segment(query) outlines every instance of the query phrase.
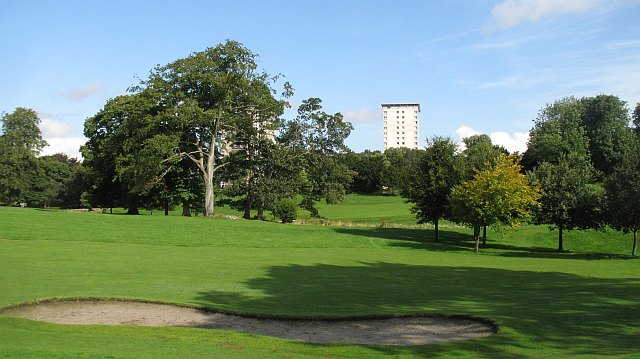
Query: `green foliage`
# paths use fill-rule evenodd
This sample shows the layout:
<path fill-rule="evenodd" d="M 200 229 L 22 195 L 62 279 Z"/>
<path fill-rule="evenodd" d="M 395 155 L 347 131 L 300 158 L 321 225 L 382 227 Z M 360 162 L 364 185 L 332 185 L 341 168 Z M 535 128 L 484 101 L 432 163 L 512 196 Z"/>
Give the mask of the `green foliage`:
<path fill-rule="evenodd" d="M 571 153 L 567 155 L 561 155 L 558 163 L 542 162 L 531 174 L 534 179 L 541 187 L 542 192 L 541 203 L 535 213 L 535 223 L 540 224 L 549 224 L 551 229 L 558 228 L 559 232 L 558 243 L 558 250 L 563 251 L 562 235 L 563 230 L 597 228 L 602 226 L 603 197 L 601 187 L 596 181 L 596 172 L 593 168 L 590 161 L 579 154 Z"/>
<path fill-rule="evenodd" d="M 309 98 L 300 105 L 296 119 L 288 121 L 284 124 L 278 142 L 291 150 L 296 158 L 302 158 L 298 191 L 303 198 L 301 205 L 315 217 L 319 216 L 315 203 L 323 198 L 329 203 L 337 203 L 344 197 L 354 174 L 338 156 L 349 150 L 344 143 L 353 128 L 350 122 L 345 122 L 342 114 L 338 113 L 331 115 L 322 111 L 321 100 L 317 98 Z"/>
<path fill-rule="evenodd" d="M 451 219 L 451 211 L 449 199 L 452 188 L 461 182 L 463 169 L 461 159 L 458 153 L 458 145 L 450 138 L 435 137 L 429 140 L 425 150 L 419 152 L 419 165 L 414 172 L 405 195 L 407 201 L 413 204 L 411 209 L 420 223 L 430 222 L 435 224 L 435 239 L 438 240 L 438 223 L 440 219 Z"/>
<path fill-rule="evenodd" d="M 354 172 L 353 180 L 350 187 L 350 192 L 368 194 L 381 193 L 382 189 L 382 179 L 385 169 L 385 156 L 379 151 L 374 151 L 366 150 L 360 153 L 349 152 L 341 156 L 341 160 L 348 168 Z"/>
<path fill-rule="evenodd" d="M 407 148 L 390 148 L 384 151 L 384 169 L 381 180 L 382 185 L 388 194 L 401 195 L 405 195 L 408 188 L 412 180 L 413 173 L 415 173 L 416 169 L 419 165 L 419 150 Z"/>
<path fill-rule="evenodd" d="M 611 174 L 616 166 L 620 163 L 626 155 L 631 149 L 632 131 L 629 127 L 630 118 L 628 109 L 626 103 L 615 96 L 607 95 L 597 95 L 599 96 L 580 99 L 581 103 L 584 108 L 584 112 L 582 117 L 582 121 L 586 134 L 589 139 L 589 151 L 591 155 L 591 160 L 595 169 L 607 175 Z"/>
<path fill-rule="evenodd" d="M 530 211 L 537 203 L 539 196 L 538 189 L 532 185 L 523 173 L 518 158 L 502 155 L 496 160 L 496 165 L 477 172 L 474 178 L 454 187 L 451 192 L 451 204 L 453 216 L 457 221 L 474 227 L 485 226 L 507 226 L 514 228 L 520 225 L 529 218 Z M 478 252 L 479 240 L 477 234 L 475 251 Z"/>
<path fill-rule="evenodd" d="M 634 237 L 632 255 L 636 255 L 637 245 L 637 233 L 640 228 L 640 139 L 636 139 L 634 148 L 616 169 L 613 174 L 608 177 L 605 182 L 607 201 L 607 223 L 618 230 L 623 230 L 625 233 L 632 232 Z"/>
<path fill-rule="evenodd" d="M 292 223 L 297 217 L 297 203 L 293 199 L 289 198 L 284 198 L 277 203 L 273 212 L 273 214 L 279 218 L 282 223 Z"/>
<path fill-rule="evenodd" d="M 38 207 L 43 207 L 60 204 L 60 190 L 71 174 L 74 163 L 69 163 L 67 158 L 61 155 L 47 156 L 40 158 L 36 157 L 46 144 L 42 137 L 38 126 L 40 120 L 34 110 L 23 108 L 18 108 L 12 113 L 3 115 L 1 119 L 2 125 L 2 134 L 0 138 L 0 203 L 15 205 L 17 204 Z"/>

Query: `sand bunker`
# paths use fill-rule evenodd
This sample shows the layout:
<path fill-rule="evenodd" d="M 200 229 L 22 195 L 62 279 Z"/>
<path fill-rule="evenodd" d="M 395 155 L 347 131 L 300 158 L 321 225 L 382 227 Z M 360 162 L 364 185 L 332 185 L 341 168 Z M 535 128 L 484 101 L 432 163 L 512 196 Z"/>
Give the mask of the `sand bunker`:
<path fill-rule="evenodd" d="M 496 332 L 496 326 L 489 321 L 477 319 L 436 316 L 398 317 L 379 319 L 328 320 L 275 319 L 255 318 L 212 312 L 193 308 L 164 304 L 122 301 L 83 300 L 81 301 L 50 301 L 8 308 L 1 314 L 41 321 L 64 324 L 87 324 L 192 327 L 231 330 L 292 340 L 319 343 L 381 344 L 390 345 L 419 345 L 449 341 L 456 341 L 489 336 Z"/>

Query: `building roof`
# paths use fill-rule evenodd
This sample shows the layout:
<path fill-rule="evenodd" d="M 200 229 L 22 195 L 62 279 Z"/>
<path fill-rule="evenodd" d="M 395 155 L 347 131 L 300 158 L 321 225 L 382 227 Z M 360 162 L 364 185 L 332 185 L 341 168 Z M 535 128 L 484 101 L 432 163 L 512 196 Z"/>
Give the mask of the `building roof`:
<path fill-rule="evenodd" d="M 395 103 L 387 103 L 380 105 L 384 108 L 385 107 L 413 107 L 417 106 L 418 108 L 419 113 L 420 111 L 420 104 L 418 103 L 407 103 L 397 102 Z"/>

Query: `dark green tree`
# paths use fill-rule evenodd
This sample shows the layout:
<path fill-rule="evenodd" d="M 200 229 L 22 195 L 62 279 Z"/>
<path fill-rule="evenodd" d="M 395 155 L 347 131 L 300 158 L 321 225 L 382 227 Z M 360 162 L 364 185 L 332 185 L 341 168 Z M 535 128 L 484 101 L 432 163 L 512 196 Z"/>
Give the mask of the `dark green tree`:
<path fill-rule="evenodd" d="M 300 193 L 303 198 L 302 207 L 310 211 L 313 217 L 319 216 L 315 203 L 321 199 L 325 199 L 328 204 L 336 203 L 342 200 L 353 176 L 353 172 L 337 157 L 349 150 L 344 142 L 353 128 L 351 124 L 343 120 L 342 114 L 336 113 L 332 115 L 322 111 L 321 100 L 317 98 L 311 98 L 304 101 L 299 107 L 296 119 L 287 121 L 283 127 L 279 142 L 296 153 L 295 157 L 303 158 L 300 174 Z"/>
<path fill-rule="evenodd" d="M 589 150 L 594 168 L 606 175 L 611 174 L 616 166 L 621 162 L 630 149 L 633 134 L 629 125 L 630 121 L 629 112 L 626 102 L 622 101 L 618 97 L 609 95 L 599 95 L 595 97 L 582 98 L 580 101 L 583 107 L 582 123 L 584 127 L 586 136 L 589 138 Z"/>
<path fill-rule="evenodd" d="M 36 112 L 30 109 L 20 107 L 10 114 L 5 114 L 1 117 L 2 127 L 2 135 L 0 135 L 0 203 L 15 204 L 40 205 L 37 182 L 42 179 L 43 174 L 37 156 L 46 144 L 41 135 L 39 127 L 40 120 Z"/>
<path fill-rule="evenodd" d="M 575 153 L 586 156 L 588 155 L 589 139 L 582 123 L 582 118 L 584 110 L 582 103 L 574 97 L 567 97 L 544 107 L 539 113 L 534 125 L 530 132 L 527 151 L 523 155 L 523 165 L 527 170 L 531 170 L 544 162 L 557 163 L 561 156 L 566 156 L 571 153 Z"/>
<path fill-rule="evenodd" d="M 439 220 L 451 218 L 451 210 L 449 198 L 453 187 L 460 183 L 463 177 L 463 171 L 461 158 L 458 154 L 458 146 L 451 138 L 435 137 L 427 140 L 427 146 L 424 151 L 420 151 L 418 169 L 414 173 L 406 194 L 407 201 L 412 203 L 411 211 L 416 214 L 419 223 L 431 222 L 435 227 L 435 241 L 439 240 Z"/>
<path fill-rule="evenodd" d="M 602 185 L 596 182 L 596 172 L 587 156 L 573 152 L 568 154 L 562 154 L 557 163 L 543 162 L 531 172 L 531 175 L 540 186 L 542 193 L 539 206 L 535 212 L 534 220 L 538 224 L 549 224 L 551 229 L 558 228 L 558 251 L 563 252 L 563 236 L 564 230 L 581 229 L 596 229 L 601 227 L 603 223 L 604 195 Z"/>
<path fill-rule="evenodd" d="M 361 153 L 350 152 L 341 156 L 342 162 L 346 164 L 354 173 L 353 180 L 350 187 L 350 192 L 366 194 L 380 193 L 382 190 L 382 176 L 385 169 L 385 156 L 379 151 L 374 151 L 366 150 Z"/>
<path fill-rule="evenodd" d="M 626 233 L 633 232 L 633 240 L 632 255 L 637 255 L 637 233 L 640 228 L 640 139 L 636 139 L 632 148 L 624 159 L 618 165 L 613 173 L 606 179 L 605 184 L 607 196 L 607 221 L 610 226 Z"/>
<path fill-rule="evenodd" d="M 214 214 L 215 202 L 214 192 L 217 184 L 218 170 L 228 164 L 224 159 L 231 150 L 231 146 L 241 132 L 248 130 L 247 122 L 254 123 L 257 119 L 262 121 L 273 120 L 276 115 L 282 112 L 285 102 L 274 100 L 275 91 L 272 86 L 278 78 L 257 70 L 256 55 L 236 41 L 228 41 L 167 65 L 155 67 L 148 79 L 133 91 L 149 91 L 163 110 L 155 119 L 166 124 L 171 129 L 160 142 L 174 151 L 171 161 L 186 158 L 192 161 L 203 177 L 204 191 L 204 214 L 210 216 Z M 285 83 L 284 97 L 290 94 L 290 87 Z"/>
<path fill-rule="evenodd" d="M 412 180 L 412 175 L 417 169 L 419 165 L 419 149 L 402 148 L 390 148 L 384 151 L 384 167 L 381 179 L 383 190 L 390 194 L 397 195 L 406 195 L 406 192 Z"/>

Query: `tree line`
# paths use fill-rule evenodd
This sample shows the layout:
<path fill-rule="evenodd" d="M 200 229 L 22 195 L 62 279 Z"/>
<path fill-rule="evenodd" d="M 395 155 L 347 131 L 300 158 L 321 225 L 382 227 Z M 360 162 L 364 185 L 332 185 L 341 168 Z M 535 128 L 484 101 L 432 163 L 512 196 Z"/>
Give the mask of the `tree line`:
<path fill-rule="evenodd" d="M 353 127 L 339 114 L 324 113 L 319 97 L 302 101 L 293 119 L 284 118 L 294 89 L 278 75 L 271 75 L 258 69 L 257 56 L 239 42 L 229 41 L 151 70 L 149 76 L 130 88 L 127 94 L 110 99 L 98 113 L 85 120 L 86 144 L 81 148 L 83 163 L 61 154 L 38 157 L 46 143 L 40 133 L 38 116 L 32 109 L 20 108 L 3 116 L 0 140 L 0 205 L 125 208 L 133 215 L 141 208 L 163 208 L 165 213 L 179 205 L 184 216 L 200 213 L 211 217 L 219 204 L 228 205 L 243 212 L 243 217 L 264 219 L 267 210 L 285 221 L 293 221 L 295 209 L 301 206 L 317 217 L 316 202 L 338 203 L 347 192 L 393 194 L 407 198 L 418 221 L 434 223 L 437 241 L 440 220 L 452 220 L 473 227 L 476 249 L 486 241 L 486 227 L 513 227 L 529 220 L 558 230 L 558 250 L 563 251 L 563 231 L 575 229 L 596 229 L 608 226 L 635 234 L 632 254 L 636 254 L 637 232 L 640 222 L 640 176 L 640 103 L 631 115 L 625 102 L 614 96 L 602 95 L 582 98 L 566 97 L 542 108 L 534 122 L 525 154 L 510 154 L 484 134 L 464 138 L 462 147 L 449 138 L 432 137 L 424 149 L 415 150 L 403 148 L 353 153 L 343 144 Z"/>
<path fill-rule="evenodd" d="M 636 106 L 631 116 L 626 103 L 615 96 L 599 95 L 581 98 L 568 97 L 547 105 L 540 110 L 531 130 L 526 153 L 509 154 L 507 150 L 493 144 L 488 135 L 477 135 L 463 139 L 463 150 L 450 138 L 436 137 L 429 139 L 426 148 L 418 150 L 396 149 L 345 155 L 345 160 L 358 172 L 352 183 L 351 191 L 366 193 L 397 193 L 408 199 L 419 222 L 433 222 L 437 241 L 439 220 L 447 219 L 473 227 L 477 252 L 482 229 L 482 239 L 486 244 L 486 227 L 516 226 L 525 221 L 546 225 L 558 230 L 558 251 L 563 252 L 563 235 L 566 230 L 581 229 L 601 229 L 607 226 L 633 234 L 633 256 L 637 250 L 637 233 L 640 223 L 640 104 Z"/>

